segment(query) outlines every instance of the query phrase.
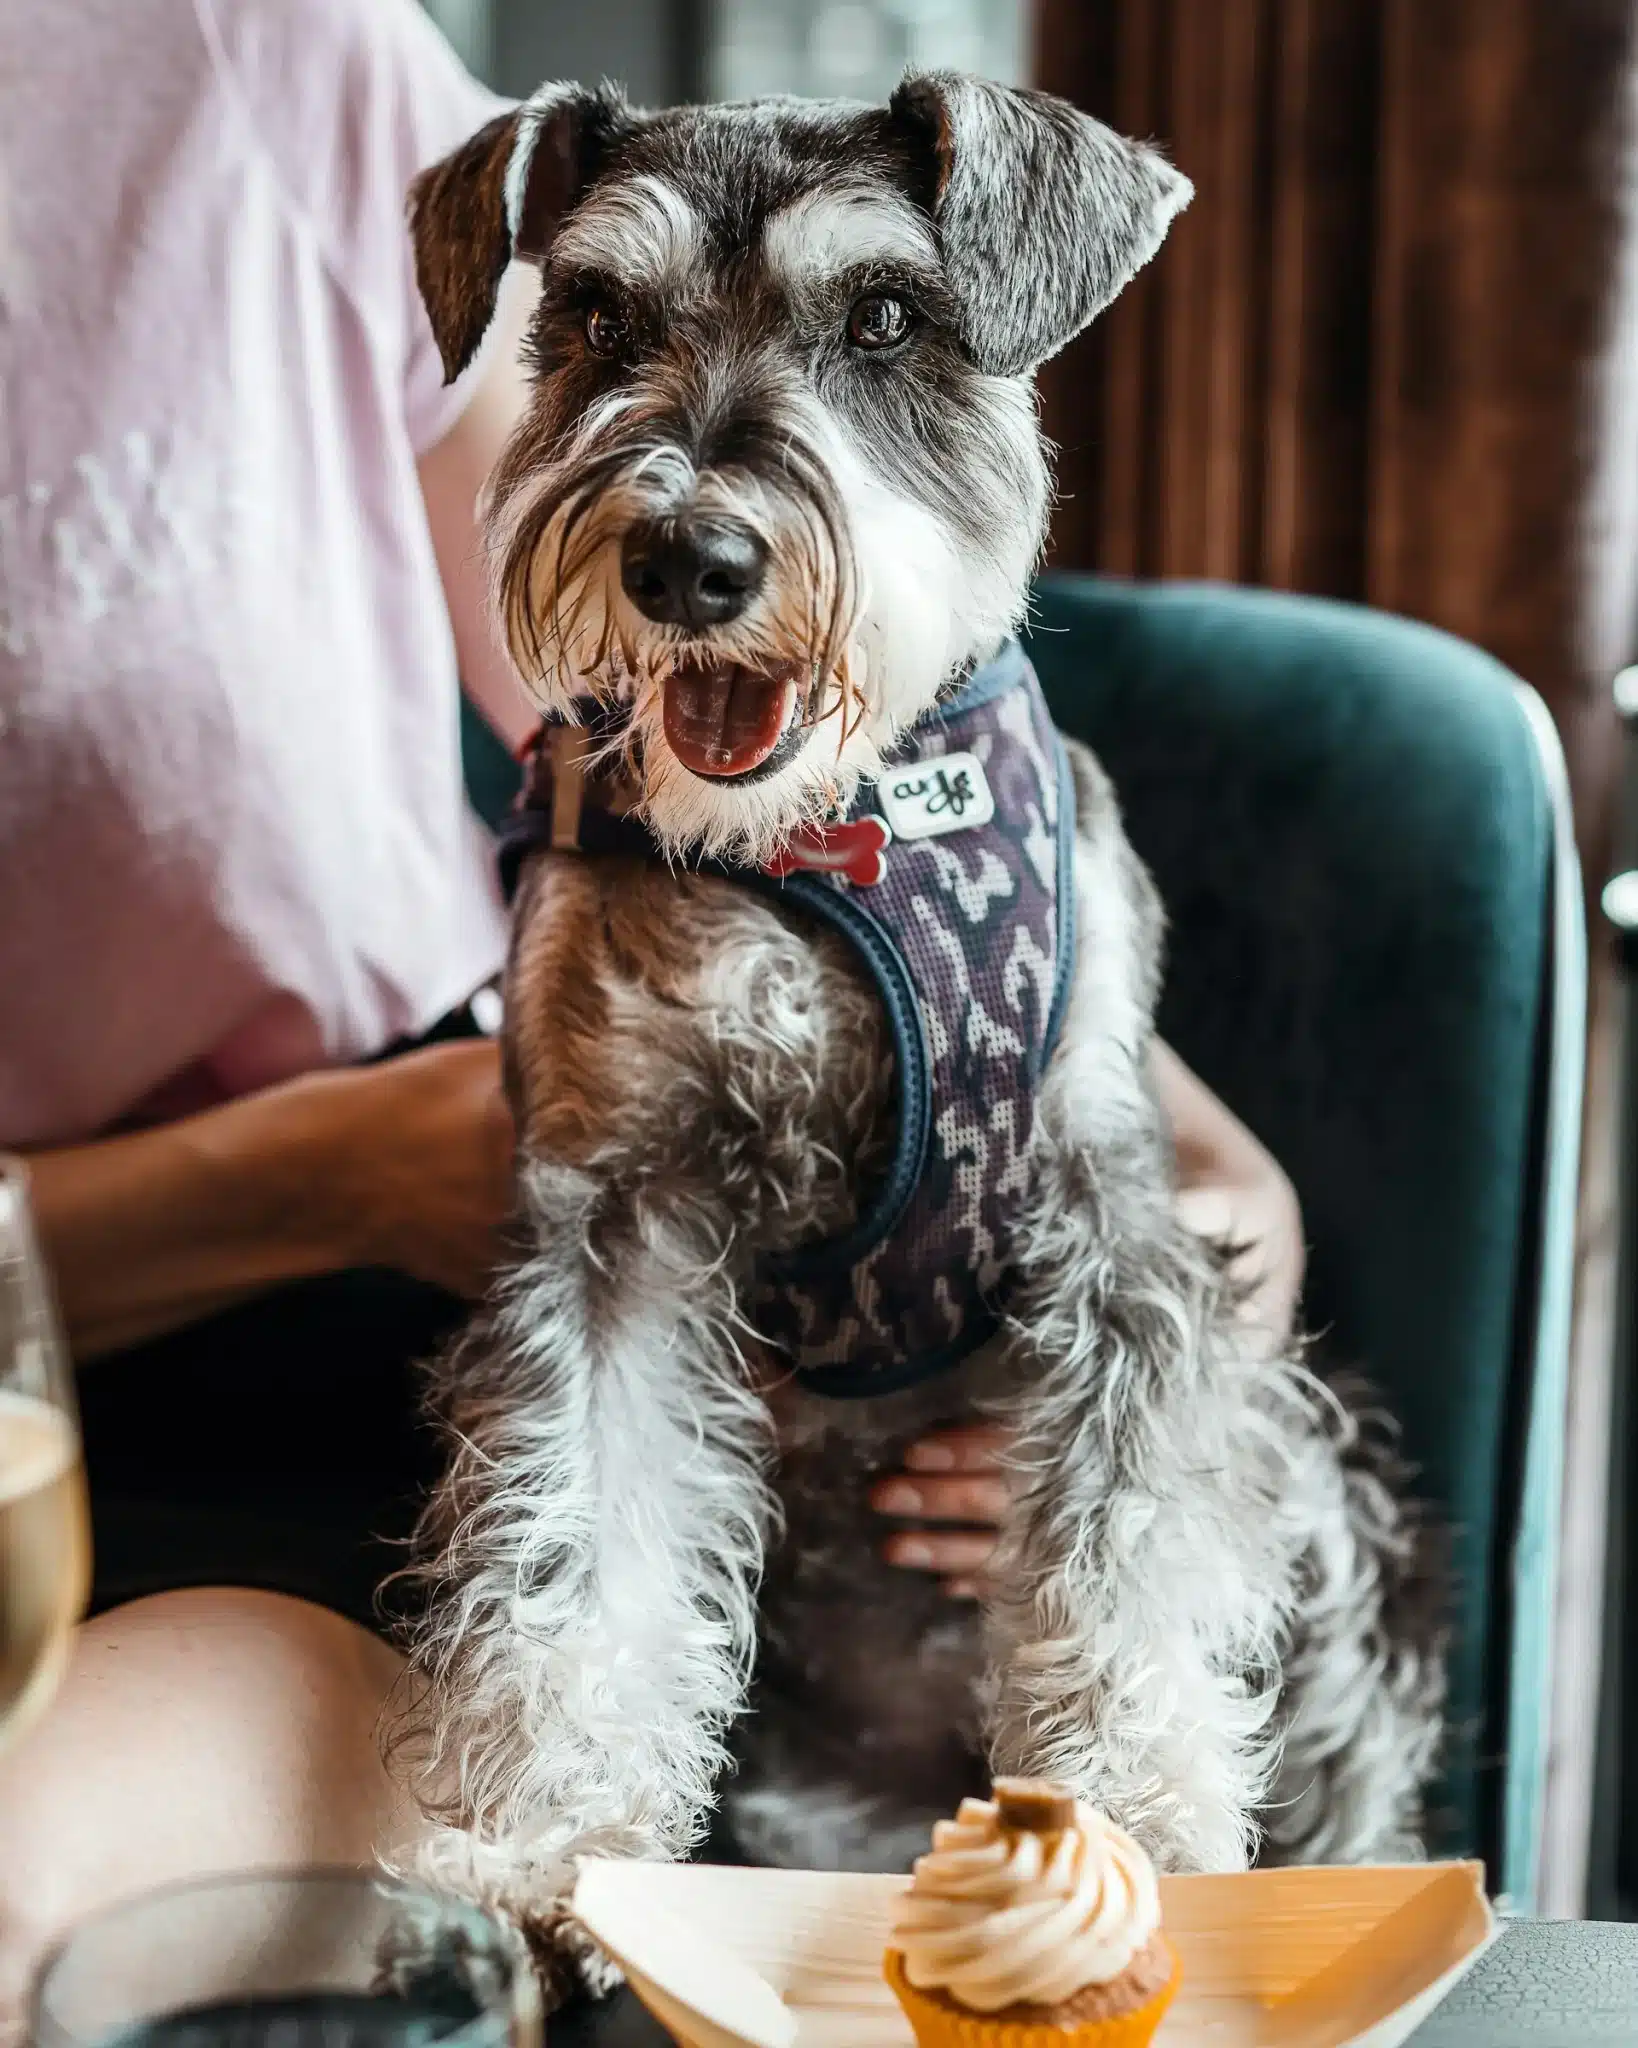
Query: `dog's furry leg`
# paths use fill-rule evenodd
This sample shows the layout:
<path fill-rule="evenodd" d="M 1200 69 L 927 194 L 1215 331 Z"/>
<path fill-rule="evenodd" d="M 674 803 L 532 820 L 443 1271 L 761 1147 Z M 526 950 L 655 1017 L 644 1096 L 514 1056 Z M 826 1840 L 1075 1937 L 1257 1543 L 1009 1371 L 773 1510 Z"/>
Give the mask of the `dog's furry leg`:
<path fill-rule="evenodd" d="M 650 1194 L 537 1158 L 521 1174 L 533 1252 L 441 1367 L 439 1388 L 453 1449 L 452 1469 L 425 1516 L 416 1569 L 428 1603 L 415 1637 L 398 1748 L 414 1764 L 431 1834 L 415 1858 L 423 1875 L 501 1906 L 529 1930 L 553 1993 L 575 1977 L 603 1989 L 613 1976 L 562 1917 L 562 1899 L 580 1855 L 678 1856 L 696 1842 L 724 1757 L 723 1732 L 740 1707 L 755 1640 L 757 1584 L 770 1508 L 762 1477 L 770 1451 L 765 1408 L 751 1390 L 732 1326 L 733 1290 L 724 1268 L 729 1224 L 680 1190 Z"/>
<path fill-rule="evenodd" d="M 1018 1392 L 1010 1414 L 1028 1480 L 991 1607 L 993 1756 L 997 1768 L 1060 1776 L 1131 1829 L 1168 1869 L 1243 1868 L 1255 1843 L 1255 1816 L 1275 1767 L 1278 1652 L 1294 1606 L 1304 1510 L 1287 1496 L 1288 1440 L 1301 1435 L 1312 1398 L 1300 1370 L 1258 1357 L 1236 1325 L 1220 1262 L 1176 1220 L 1161 1122 L 1146 1075 L 1161 922 L 1150 884 L 1123 839 L 1112 793 L 1093 761 L 1077 748 L 1079 963 L 1063 1040 L 1042 1094 L 1022 1281 L 1015 1306 Z"/>
<path fill-rule="evenodd" d="M 1094 762 L 1076 750 L 1081 961 L 1064 1043 L 1043 1092 L 1017 1337 L 1015 1420 L 1029 1481 L 992 1612 L 993 1745 L 998 1764 L 1062 1775 L 1124 1820 L 1170 1868 L 1235 1868 L 1266 1838 L 1270 1860 L 1358 1860 L 1419 1854 L 1420 1800 L 1438 1748 L 1445 1675 L 1431 1534 L 1404 1510 L 1391 1453 L 1342 1398 L 1293 1358 L 1273 1355 L 1239 1319 L 1220 1257 L 1178 1226 L 1171 1204 L 1162 1128 L 1142 1070 L 1153 1003 L 1160 917 L 1147 880 L 1120 836 L 1113 798 Z"/>
<path fill-rule="evenodd" d="M 1309 1544 L 1301 1568 L 1300 1607 L 1282 1666 L 1282 1759 L 1265 1815 L 1264 1862 L 1276 1863 L 1417 1861 L 1423 1850 L 1423 1791 L 1438 1761 L 1445 1696 L 1445 1569 L 1436 1530 L 1403 1503 L 1403 1477 L 1389 1421 L 1361 1409 L 1360 1390 L 1338 1383 L 1328 1431 L 1310 1442 L 1302 1495 L 1314 1504 Z"/>
<path fill-rule="evenodd" d="M 1227 1341 L 1206 1251 L 1168 1240 L 1158 1215 L 1147 1238 L 1070 1244 L 1076 1226 L 1068 1213 L 1052 1235 L 1070 1273 L 1096 1257 L 1104 1271 L 1091 1285 L 1037 1283 L 1026 1311 L 1025 1388 L 1012 1411 L 1028 1482 L 990 1618 L 995 1662 L 991 1744 L 996 1768 L 1060 1777 L 1128 1827 L 1168 1870 L 1244 1868 L 1256 1847 L 1258 1815 L 1279 1758 L 1279 1656 L 1296 1606 L 1304 1508 L 1281 1480 L 1295 1470 L 1288 1447 L 1304 1430 L 1309 1392 L 1283 1364 L 1254 1365 Z M 1141 1273 L 1128 1263 L 1129 1247 L 1143 1242 Z M 1264 1370 L 1269 1383 L 1253 1390 L 1248 1377 Z"/>

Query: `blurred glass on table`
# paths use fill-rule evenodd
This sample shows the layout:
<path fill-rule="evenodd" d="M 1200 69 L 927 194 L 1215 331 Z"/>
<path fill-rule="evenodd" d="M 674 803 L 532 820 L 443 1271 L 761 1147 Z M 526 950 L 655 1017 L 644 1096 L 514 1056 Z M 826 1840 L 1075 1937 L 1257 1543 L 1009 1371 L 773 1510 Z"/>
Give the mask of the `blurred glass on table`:
<path fill-rule="evenodd" d="M 0 1751 L 4 1751 L 48 1702 L 58 1683 L 90 1587 L 90 1528 L 71 1363 L 32 1223 L 26 1175 L 21 1163 L 0 1154 Z"/>
<path fill-rule="evenodd" d="M 161 1890 L 90 1917 L 48 1957 L 35 1983 L 31 2048 L 541 2048 L 540 1996 L 532 1968 L 516 1935 L 482 1911 L 364 1871 L 309 1870 L 228 1877 Z"/>

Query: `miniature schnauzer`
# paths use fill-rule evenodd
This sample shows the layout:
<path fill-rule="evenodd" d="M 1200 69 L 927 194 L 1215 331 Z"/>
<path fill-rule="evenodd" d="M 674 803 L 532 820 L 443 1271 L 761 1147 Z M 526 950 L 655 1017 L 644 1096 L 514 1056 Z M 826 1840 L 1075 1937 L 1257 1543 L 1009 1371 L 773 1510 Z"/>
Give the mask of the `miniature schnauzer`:
<path fill-rule="evenodd" d="M 399 1738 L 429 1822 L 422 1868 L 515 1914 L 566 1984 L 608 1979 L 562 1910 L 580 1856 L 679 1857 L 702 1843 L 746 1861 L 900 1869 L 985 1769 L 1065 1779 L 1175 1870 L 1414 1856 L 1440 1731 L 1443 1659 L 1417 1515 L 1401 1503 L 1388 1448 L 1337 1391 L 1248 1326 L 1225 1248 L 1203 1244 L 1175 1214 L 1173 1153 L 1148 1073 L 1163 916 L 1096 761 L 1055 734 L 1016 639 L 1051 500 L 1032 377 L 1154 254 L 1192 188 L 1163 158 L 1050 97 L 942 73 L 908 78 L 885 108 L 785 100 L 640 113 L 613 90 L 549 84 L 418 180 L 410 205 L 419 281 L 449 377 L 474 360 L 514 260 L 542 275 L 527 347 L 533 394 L 486 495 L 496 608 L 511 654 L 548 715 L 510 845 L 517 890 L 504 1048 L 520 1153 L 517 1258 L 433 1379 L 451 1456 L 410 1568 L 420 1596 Z M 877 1557 L 866 1484 L 929 1426 L 1001 1417 L 1016 1447 L 1017 1501 L 983 1602 L 966 1608 Z"/>

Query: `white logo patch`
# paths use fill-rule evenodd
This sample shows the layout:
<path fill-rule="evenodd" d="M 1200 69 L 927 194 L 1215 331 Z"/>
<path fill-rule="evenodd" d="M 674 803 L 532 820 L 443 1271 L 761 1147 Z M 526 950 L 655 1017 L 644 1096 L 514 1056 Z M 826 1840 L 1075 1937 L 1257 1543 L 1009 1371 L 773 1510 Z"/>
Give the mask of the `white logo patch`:
<path fill-rule="evenodd" d="M 994 817 L 994 802 L 981 761 L 972 753 L 952 753 L 930 758 L 903 768 L 889 770 L 878 787 L 878 796 L 896 840 L 912 840 L 938 836 L 983 826 Z"/>

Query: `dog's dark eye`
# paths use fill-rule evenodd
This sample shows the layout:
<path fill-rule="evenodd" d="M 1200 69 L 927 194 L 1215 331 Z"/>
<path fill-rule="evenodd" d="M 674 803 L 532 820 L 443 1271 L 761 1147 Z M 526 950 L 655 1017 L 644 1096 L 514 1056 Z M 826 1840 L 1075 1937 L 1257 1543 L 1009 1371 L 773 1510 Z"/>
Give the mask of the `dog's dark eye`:
<path fill-rule="evenodd" d="M 598 297 L 591 300 L 587 306 L 584 318 L 585 337 L 588 348 L 599 356 L 612 357 L 622 353 L 630 338 L 629 322 L 608 298 Z"/>
<path fill-rule="evenodd" d="M 849 312 L 847 327 L 848 340 L 855 348 L 866 351 L 881 351 L 895 347 L 907 337 L 912 325 L 912 312 L 904 301 L 887 293 L 874 292 L 865 294 L 855 301 Z"/>

